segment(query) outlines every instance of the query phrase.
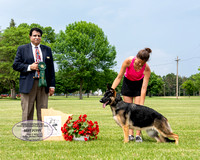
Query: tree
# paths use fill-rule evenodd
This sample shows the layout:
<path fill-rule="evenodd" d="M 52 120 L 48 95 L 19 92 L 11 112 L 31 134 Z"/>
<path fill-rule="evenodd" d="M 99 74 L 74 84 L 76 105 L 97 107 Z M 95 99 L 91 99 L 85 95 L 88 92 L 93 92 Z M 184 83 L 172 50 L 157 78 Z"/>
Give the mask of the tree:
<path fill-rule="evenodd" d="M 111 86 L 114 80 L 117 76 L 118 73 L 110 69 L 106 69 L 102 71 L 96 71 L 92 73 L 94 75 L 90 75 L 94 78 L 89 78 L 88 76 L 88 78 L 85 82 L 83 86 L 83 88 L 87 94 L 87 97 L 89 97 L 89 92 L 92 91 L 97 91 L 95 90 L 101 89 L 103 92 L 107 90 L 107 86 L 108 84 L 111 88 Z M 117 91 L 121 91 L 121 89 L 122 83 L 120 83 L 116 89 Z"/>
<path fill-rule="evenodd" d="M 194 85 L 197 93 L 198 91 L 200 96 L 200 73 L 198 73 L 196 74 L 191 76 L 190 78 L 194 83 Z"/>
<path fill-rule="evenodd" d="M 167 76 L 163 76 L 163 79 L 165 87 L 165 92 L 167 96 L 174 96 L 175 95 L 176 87 L 176 75 L 173 73 L 169 74 L 165 75 Z"/>
<path fill-rule="evenodd" d="M 0 94 L 3 94 L 1 93 L 5 94 L 9 93 L 10 89 L 8 85 L 6 85 L 2 82 L 0 80 Z"/>
<path fill-rule="evenodd" d="M 96 84 L 100 90 L 101 89 L 104 93 L 107 89 L 107 85 L 111 87 L 112 84 L 116 77 L 117 77 L 118 73 L 110 69 L 108 69 L 106 70 L 102 71 L 104 72 L 100 72 L 98 77 L 97 78 L 96 83 L 98 84 Z M 122 80 L 118 86 L 117 86 L 116 90 L 117 92 L 121 92 L 122 82 Z"/>
<path fill-rule="evenodd" d="M 163 82 L 161 77 L 157 75 L 153 72 L 151 72 L 151 74 L 148 85 L 147 89 L 149 94 L 149 98 L 150 97 L 153 95 L 157 95 L 161 94 L 162 90 L 161 89 L 164 83 Z"/>
<path fill-rule="evenodd" d="M 10 24 L 10 29 L 12 27 L 16 27 L 16 24 L 12 18 Z"/>
<path fill-rule="evenodd" d="M 74 85 L 74 84 L 71 78 L 70 79 L 70 75 L 66 76 L 66 75 L 68 75 L 63 72 L 59 71 L 55 73 L 56 83 L 56 90 L 55 90 L 57 94 L 63 93 L 67 95 L 68 93 L 72 93 L 78 90 L 79 89 L 77 85 Z"/>
<path fill-rule="evenodd" d="M 56 41 L 53 46 L 53 51 L 56 53 L 55 56 L 60 71 L 67 73 L 70 77 L 75 85 L 79 86 L 80 99 L 82 99 L 82 93 L 84 89 L 90 90 L 90 89 L 94 88 L 94 79 L 100 72 L 113 67 L 116 63 L 114 60 L 116 56 L 115 47 L 110 45 L 107 38 L 101 28 L 96 25 L 92 23 L 88 23 L 84 21 L 79 21 L 81 22 L 76 22 L 67 26 L 65 32 L 61 31 L 58 35 Z"/>
<path fill-rule="evenodd" d="M 29 41 L 28 36 L 25 36 L 26 33 L 28 33 L 28 30 L 25 28 L 12 27 L 10 28 L 5 29 L 2 35 L 2 39 L 0 42 L 0 65 L 0 81 L 6 86 L 10 86 L 11 92 L 11 96 L 12 98 L 16 98 L 15 95 L 15 87 L 18 82 L 17 82 L 19 75 L 19 73 L 14 71 L 12 68 L 13 61 L 15 57 L 18 46 L 28 42 Z"/>
<path fill-rule="evenodd" d="M 117 75 L 117 72 L 109 69 L 104 71 L 98 72 L 97 72 L 93 79 L 87 79 L 86 83 L 84 83 L 83 88 L 84 89 L 87 94 L 88 92 L 88 98 L 89 96 L 89 91 L 96 91 L 96 90 L 101 89 L 103 92 L 107 90 L 107 83 L 110 87 Z M 59 71 L 57 72 L 56 73 L 56 93 L 66 93 L 64 94 L 72 93 L 76 91 L 78 91 L 80 86 L 75 83 L 74 82 L 70 74 L 66 73 L 62 72 L 64 71 Z M 120 83 L 117 88 L 116 90 L 119 91 L 119 87 L 120 89 L 122 84 Z M 88 88 L 88 86 L 90 86 L 90 90 Z"/>
<path fill-rule="evenodd" d="M 88 82 L 87 80 L 84 86 L 84 88 L 86 84 L 86 91 L 92 90 L 93 91 L 97 91 L 95 90 L 101 89 L 103 92 L 107 90 L 107 86 L 108 84 L 111 88 L 111 86 L 114 80 L 117 76 L 118 73 L 110 69 L 106 69 L 103 71 L 96 72 L 95 76 L 92 76 L 95 78 L 89 79 L 88 78 Z M 116 89 L 117 91 L 121 91 L 122 82 L 121 82 Z M 85 92 L 87 93 L 89 92 Z M 88 96 L 89 98 L 89 95 Z"/>
<path fill-rule="evenodd" d="M 185 81 L 182 85 L 182 88 L 186 90 L 186 92 L 189 96 L 194 94 L 195 87 L 194 82 L 195 81 L 193 81 L 189 79 L 190 80 Z"/>

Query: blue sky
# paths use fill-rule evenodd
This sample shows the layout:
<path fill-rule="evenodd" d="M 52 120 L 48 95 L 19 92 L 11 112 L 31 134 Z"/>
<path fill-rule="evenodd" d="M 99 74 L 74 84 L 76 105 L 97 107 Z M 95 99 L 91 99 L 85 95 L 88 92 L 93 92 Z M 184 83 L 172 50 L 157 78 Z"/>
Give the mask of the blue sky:
<path fill-rule="evenodd" d="M 21 23 L 37 23 L 45 27 L 50 25 L 57 34 L 60 30 L 64 30 L 68 24 L 81 20 L 94 23 L 102 28 L 110 43 L 116 47 L 117 55 L 117 66 L 113 68 L 118 72 L 120 69 L 123 62 L 127 57 L 136 55 L 139 50 L 148 47 L 152 49 L 151 59 L 148 63 L 153 71 L 158 75 L 163 76 L 172 73 L 176 74 L 176 63 L 175 59 L 179 56 L 179 75 L 188 77 L 193 74 L 199 73 L 198 68 L 200 65 L 200 0 L 169 0 L 165 1 L 157 0 L 94 0 L 51 0 L 45 1 L 37 0 L 33 1 L 21 0 L 0 0 L 1 7 L 0 18 L 0 23 L 1 29 L 5 29 L 9 24 L 12 17 L 18 26 Z"/>

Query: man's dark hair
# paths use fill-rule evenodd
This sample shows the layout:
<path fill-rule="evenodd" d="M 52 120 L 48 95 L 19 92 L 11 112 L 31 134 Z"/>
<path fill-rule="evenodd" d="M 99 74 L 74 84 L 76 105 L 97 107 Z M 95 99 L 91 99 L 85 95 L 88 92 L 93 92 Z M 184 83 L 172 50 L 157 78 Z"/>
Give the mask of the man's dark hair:
<path fill-rule="evenodd" d="M 29 35 L 32 36 L 32 32 L 35 31 L 40 32 L 41 36 L 42 36 L 43 33 L 41 29 L 37 28 L 32 28 L 30 31 Z"/>

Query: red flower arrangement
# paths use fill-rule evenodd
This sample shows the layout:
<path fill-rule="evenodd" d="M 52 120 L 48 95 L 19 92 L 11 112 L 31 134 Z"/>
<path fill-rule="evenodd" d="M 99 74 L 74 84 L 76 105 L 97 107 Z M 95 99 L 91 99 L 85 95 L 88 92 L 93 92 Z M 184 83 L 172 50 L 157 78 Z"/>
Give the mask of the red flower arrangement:
<path fill-rule="evenodd" d="M 72 116 L 69 116 L 67 120 L 61 128 L 61 130 L 63 134 L 64 139 L 67 141 L 72 141 L 74 136 L 77 137 L 89 135 L 91 140 L 97 139 L 97 136 L 99 132 L 99 128 L 98 123 L 96 120 L 94 123 L 90 120 L 90 121 L 87 120 L 87 116 L 86 114 L 82 115 L 84 116 L 80 115 L 78 120 L 73 121 L 72 118 Z M 85 138 L 83 139 L 86 141 L 89 139 Z"/>

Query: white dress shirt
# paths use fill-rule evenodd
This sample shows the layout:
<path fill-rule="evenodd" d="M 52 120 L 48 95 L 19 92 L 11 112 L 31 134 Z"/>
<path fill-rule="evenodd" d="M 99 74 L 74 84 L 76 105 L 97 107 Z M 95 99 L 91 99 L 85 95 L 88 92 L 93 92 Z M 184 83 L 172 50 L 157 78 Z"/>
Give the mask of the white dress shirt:
<path fill-rule="evenodd" d="M 36 48 L 34 47 L 38 47 L 40 55 L 41 60 L 43 63 L 43 59 L 42 52 L 40 47 L 40 43 L 38 46 L 35 46 L 35 45 L 31 43 L 33 56 L 34 58 L 35 63 L 36 62 L 36 58 L 35 51 Z M 27 71 L 31 71 L 30 66 L 30 64 L 27 69 Z"/>

